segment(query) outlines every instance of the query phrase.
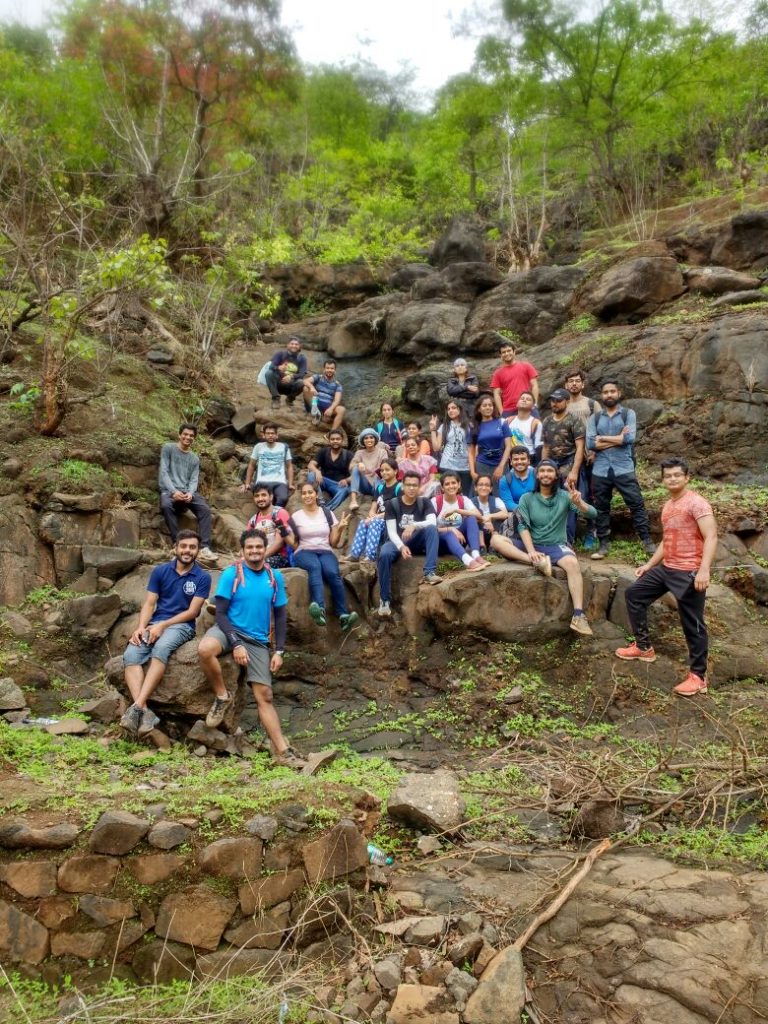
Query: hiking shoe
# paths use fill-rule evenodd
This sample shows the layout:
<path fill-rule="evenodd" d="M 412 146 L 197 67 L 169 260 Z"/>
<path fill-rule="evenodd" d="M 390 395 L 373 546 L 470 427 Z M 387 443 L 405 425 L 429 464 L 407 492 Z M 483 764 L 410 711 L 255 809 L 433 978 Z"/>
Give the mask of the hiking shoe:
<path fill-rule="evenodd" d="M 325 610 L 318 603 L 314 601 L 310 603 L 308 610 L 311 617 L 319 626 L 326 626 L 326 621 Z"/>
<path fill-rule="evenodd" d="M 552 577 L 552 564 L 550 556 L 546 555 L 534 564 L 535 569 L 546 577 Z"/>
<path fill-rule="evenodd" d="M 645 553 L 649 556 L 653 556 L 656 550 L 656 546 L 653 541 L 649 538 L 642 541 L 642 545 Z"/>
<path fill-rule="evenodd" d="M 281 403 L 281 399 L 278 395 L 278 397 L 273 397 L 271 401 L 273 407 L 278 407 Z"/>
<path fill-rule="evenodd" d="M 231 701 L 230 697 L 224 698 L 216 696 L 212 705 L 205 719 L 205 725 L 209 728 L 217 728 L 222 722 L 226 714 Z"/>
<path fill-rule="evenodd" d="M 381 600 L 377 611 L 378 617 L 390 617 L 392 613 L 391 611 L 390 602 Z"/>
<path fill-rule="evenodd" d="M 198 558 L 206 560 L 217 561 L 219 556 L 207 546 L 206 547 L 201 548 L 199 552 Z"/>
<path fill-rule="evenodd" d="M 422 583 L 426 583 L 430 585 L 439 585 L 442 581 L 441 577 L 434 572 L 428 574 L 424 574 L 422 579 Z"/>
<path fill-rule="evenodd" d="M 273 758 L 274 765 L 291 768 L 297 771 L 301 771 L 307 766 L 307 761 L 300 756 L 291 746 L 289 746 L 280 753 L 274 753 Z"/>
<path fill-rule="evenodd" d="M 296 400 L 296 396 L 294 395 L 291 395 L 287 396 L 286 401 L 287 405 L 292 406 L 293 406 Z"/>
<path fill-rule="evenodd" d="M 688 676 L 679 684 L 673 688 L 673 692 L 681 696 L 692 696 L 707 693 L 708 689 L 707 680 L 690 671 Z"/>
<path fill-rule="evenodd" d="M 593 631 L 591 628 L 585 615 L 583 613 L 578 615 L 573 616 L 570 622 L 570 628 L 581 635 L 588 636 L 594 636 Z"/>
<path fill-rule="evenodd" d="M 142 721 L 143 713 L 143 709 L 139 708 L 133 703 L 127 710 L 120 719 L 120 726 L 125 730 L 133 735 L 137 735 Z"/>
<path fill-rule="evenodd" d="M 609 548 L 607 543 L 601 541 L 597 550 L 593 552 L 590 556 L 592 560 L 601 560 L 605 558 L 608 554 Z"/>
<path fill-rule="evenodd" d="M 359 614 L 353 611 L 353 612 L 346 614 L 340 616 L 340 623 L 342 631 L 347 632 L 359 621 Z"/>
<path fill-rule="evenodd" d="M 617 649 L 614 654 L 620 659 L 629 661 L 634 660 L 638 660 L 650 663 L 656 661 L 656 655 L 653 648 L 641 649 L 634 640 L 629 646 Z"/>
<path fill-rule="evenodd" d="M 142 716 L 140 724 L 137 731 L 139 736 L 144 736 L 149 734 L 160 724 L 160 719 L 151 709 L 147 708 L 142 710 Z"/>
<path fill-rule="evenodd" d="M 583 542 L 583 549 L 586 551 L 593 551 L 598 545 L 598 540 L 596 534 L 590 533 L 584 537 Z"/>

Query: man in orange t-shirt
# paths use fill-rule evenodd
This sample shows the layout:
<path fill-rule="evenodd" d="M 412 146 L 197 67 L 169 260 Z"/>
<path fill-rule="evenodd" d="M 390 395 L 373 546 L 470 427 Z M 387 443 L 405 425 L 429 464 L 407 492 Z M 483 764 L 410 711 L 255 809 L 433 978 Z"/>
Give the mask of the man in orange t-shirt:
<path fill-rule="evenodd" d="M 676 598 L 679 615 L 689 652 L 689 675 L 673 689 L 680 696 L 691 696 L 707 692 L 708 635 L 704 619 L 706 591 L 710 581 L 710 569 L 717 545 L 717 531 L 712 506 L 696 492 L 688 490 L 690 475 L 688 464 L 681 458 L 671 458 L 661 462 L 662 482 L 670 495 L 662 510 L 663 538 L 652 557 L 636 570 L 637 581 L 626 590 L 625 598 L 628 615 L 635 637 L 632 644 L 615 652 L 620 659 L 653 662 L 657 658 L 650 642 L 647 617 L 648 607 L 669 591 Z"/>

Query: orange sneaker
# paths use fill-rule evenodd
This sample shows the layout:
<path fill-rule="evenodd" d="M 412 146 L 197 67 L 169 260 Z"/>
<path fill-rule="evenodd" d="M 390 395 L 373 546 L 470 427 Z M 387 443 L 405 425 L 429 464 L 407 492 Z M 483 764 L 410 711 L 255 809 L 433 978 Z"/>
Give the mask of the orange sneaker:
<path fill-rule="evenodd" d="M 620 659 L 629 661 L 638 660 L 650 663 L 656 661 L 656 654 L 652 647 L 646 650 L 639 648 L 634 640 L 629 646 L 617 649 L 614 654 Z"/>
<path fill-rule="evenodd" d="M 688 675 L 679 685 L 675 686 L 673 692 L 681 696 L 693 696 L 708 692 L 708 687 L 706 679 L 699 676 L 690 671 Z"/>

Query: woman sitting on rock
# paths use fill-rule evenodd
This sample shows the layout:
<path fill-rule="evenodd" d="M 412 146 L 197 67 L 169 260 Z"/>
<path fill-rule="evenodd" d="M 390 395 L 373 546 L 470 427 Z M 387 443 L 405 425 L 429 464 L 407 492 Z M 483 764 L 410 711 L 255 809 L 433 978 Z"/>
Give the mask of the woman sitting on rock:
<path fill-rule="evenodd" d="M 475 424 L 469 448 L 469 469 L 474 482 L 482 474 L 491 475 L 494 495 L 498 493 L 498 483 L 508 465 L 513 440 L 511 431 L 506 421 L 502 418 L 497 416 L 493 400 L 490 395 L 483 395 L 477 402 L 475 410 Z"/>
<path fill-rule="evenodd" d="M 509 517 L 509 511 L 500 499 L 492 494 L 493 481 L 489 475 L 480 475 L 475 482 L 474 491 L 474 502 L 481 514 L 483 548 L 491 549 L 491 539 L 494 534 L 501 529 Z"/>
<path fill-rule="evenodd" d="M 436 456 L 439 456 L 439 466 L 441 472 L 449 470 L 458 474 L 461 484 L 461 490 L 466 496 L 471 492 L 472 480 L 469 470 L 468 448 L 470 433 L 470 425 L 463 408 L 457 400 L 451 400 L 447 403 L 444 421 L 440 424 L 437 416 L 431 416 L 430 423 L 432 448 Z"/>
<path fill-rule="evenodd" d="M 376 430 L 381 441 L 388 446 L 390 454 L 394 455 L 397 447 L 401 442 L 404 431 L 403 426 L 395 416 L 394 409 L 390 402 L 382 402 L 380 409 L 381 420 L 377 423 Z"/>
<path fill-rule="evenodd" d="M 442 476 L 442 493 L 431 500 L 436 512 L 439 541 L 439 553 L 448 553 L 460 561 L 470 571 L 480 571 L 490 564 L 480 557 L 479 524 L 480 514 L 470 499 L 461 494 L 461 483 L 458 473 L 449 470 Z"/>
<path fill-rule="evenodd" d="M 419 496 L 430 498 L 440 491 L 440 484 L 437 475 L 438 469 L 436 460 L 432 456 L 421 454 L 419 441 L 414 437 L 409 437 L 404 444 L 404 457 L 397 462 L 401 478 L 407 472 L 412 472 L 418 474 L 420 481 Z"/>
<path fill-rule="evenodd" d="M 308 573 L 310 597 L 309 614 L 318 625 L 326 626 L 324 583 L 329 584 L 335 612 L 339 617 L 342 630 L 348 631 L 360 617 L 356 613 L 348 611 L 345 592 L 339 569 L 338 560 L 332 550 L 343 542 L 350 516 L 346 512 L 339 521 L 333 512 L 318 504 L 318 491 L 314 484 L 307 482 L 301 486 L 302 508 L 291 516 L 289 521 L 292 534 L 287 540 L 295 548 L 294 565 Z"/>
<path fill-rule="evenodd" d="M 378 472 L 383 462 L 390 457 L 388 446 L 379 440 L 379 435 L 374 428 L 366 428 L 358 435 L 358 443 L 360 447 L 355 453 L 350 464 L 351 476 L 350 489 L 351 493 L 350 512 L 359 509 L 359 494 L 375 495 L 375 487 L 379 480 Z"/>
<path fill-rule="evenodd" d="M 400 494 L 402 488 L 397 479 L 398 471 L 397 463 L 391 458 L 382 463 L 379 471 L 381 479 L 375 486 L 375 495 L 367 518 L 358 525 L 350 551 L 350 558 L 360 560 L 360 565 L 363 570 L 371 573 L 375 571 L 375 565 L 382 536 L 385 530 L 384 509 L 385 502 Z"/>

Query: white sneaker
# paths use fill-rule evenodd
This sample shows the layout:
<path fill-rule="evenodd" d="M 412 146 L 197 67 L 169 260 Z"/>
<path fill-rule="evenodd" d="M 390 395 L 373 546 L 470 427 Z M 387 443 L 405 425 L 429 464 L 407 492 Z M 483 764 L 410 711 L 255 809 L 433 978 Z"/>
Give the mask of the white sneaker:
<path fill-rule="evenodd" d="M 379 617 L 390 617 L 392 613 L 391 614 L 391 610 L 390 603 L 385 601 L 380 601 L 377 613 Z"/>
<path fill-rule="evenodd" d="M 215 561 L 218 560 L 218 555 L 208 547 L 206 546 L 199 551 L 198 557 L 207 560 Z"/>

